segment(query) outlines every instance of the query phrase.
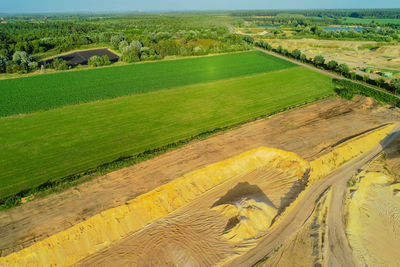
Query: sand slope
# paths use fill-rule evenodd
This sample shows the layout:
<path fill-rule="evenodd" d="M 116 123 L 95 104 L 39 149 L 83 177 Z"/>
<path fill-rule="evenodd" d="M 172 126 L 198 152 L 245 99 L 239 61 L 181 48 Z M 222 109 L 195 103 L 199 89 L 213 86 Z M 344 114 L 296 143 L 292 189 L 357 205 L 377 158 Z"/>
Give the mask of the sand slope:
<path fill-rule="evenodd" d="M 400 184 L 394 183 L 394 179 L 382 173 L 372 172 L 364 172 L 360 174 L 361 180 L 357 190 L 354 192 L 349 205 L 349 214 L 347 228 L 347 233 L 350 244 L 354 252 L 362 264 L 366 266 L 397 266 L 400 262 L 400 255 L 399 251 L 400 245 Z"/>

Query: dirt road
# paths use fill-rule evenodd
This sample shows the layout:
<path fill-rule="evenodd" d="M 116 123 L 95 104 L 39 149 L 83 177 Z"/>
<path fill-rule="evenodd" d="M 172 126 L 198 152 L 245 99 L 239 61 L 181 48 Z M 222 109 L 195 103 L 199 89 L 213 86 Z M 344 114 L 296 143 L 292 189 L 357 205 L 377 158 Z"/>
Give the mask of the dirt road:
<path fill-rule="evenodd" d="M 205 140 L 194 142 L 184 147 L 147 161 L 111 173 L 62 192 L 29 202 L 19 207 L 6 211 L 0 212 L 0 231 L 3 235 L 0 239 L 0 254 L 3 256 L 19 250 L 60 231 L 64 230 L 104 210 L 124 204 L 128 200 L 153 189 L 191 171 L 205 166 L 237 155 L 243 152 L 262 146 L 273 147 L 293 152 L 310 161 L 324 153 L 341 140 L 388 122 L 398 121 L 399 115 L 392 111 L 378 107 L 366 99 L 356 99 L 352 102 L 336 98 L 293 111 L 276 115 L 209 138 Z"/>
<path fill-rule="evenodd" d="M 344 232 L 343 223 L 344 194 L 347 182 L 357 170 L 377 156 L 382 150 L 387 143 L 400 133 L 400 125 L 388 137 L 372 150 L 349 162 L 338 169 L 332 174 L 312 185 L 295 205 L 289 214 L 279 223 L 271 227 L 266 235 L 255 248 L 251 249 L 243 255 L 228 263 L 229 266 L 249 266 L 253 265 L 269 254 L 276 248 L 287 240 L 293 232 L 297 231 L 312 213 L 316 203 L 320 197 L 328 188 L 332 187 L 333 194 L 328 222 L 329 226 L 328 238 L 329 242 L 328 262 L 328 266 L 355 266 L 356 262 L 354 260 Z"/>

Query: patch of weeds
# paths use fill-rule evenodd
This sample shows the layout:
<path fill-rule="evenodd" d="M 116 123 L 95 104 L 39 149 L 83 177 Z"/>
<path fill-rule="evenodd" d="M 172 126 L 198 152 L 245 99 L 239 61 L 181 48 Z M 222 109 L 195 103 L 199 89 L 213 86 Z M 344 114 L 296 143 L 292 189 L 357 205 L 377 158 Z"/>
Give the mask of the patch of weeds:
<path fill-rule="evenodd" d="M 268 260 L 271 256 L 272 255 L 275 253 L 277 253 L 283 245 L 284 244 L 281 244 L 273 250 L 270 254 L 266 256 L 261 259 L 255 264 L 252 266 L 258 267 L 256 266 L 260 266 Z"/>

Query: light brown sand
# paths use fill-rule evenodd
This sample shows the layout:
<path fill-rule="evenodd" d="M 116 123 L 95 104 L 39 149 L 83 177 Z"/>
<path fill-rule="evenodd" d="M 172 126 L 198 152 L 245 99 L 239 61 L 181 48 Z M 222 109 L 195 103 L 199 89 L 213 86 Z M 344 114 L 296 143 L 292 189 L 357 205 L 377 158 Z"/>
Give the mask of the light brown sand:
<path fill-rule="evenodd" d="M 38 199 L 8 211 L 0 213 L 0 231 L 2 235 L 0 242 L 0 249 L 3 256 L 28 246 L 37 241 L 59 232 L 104 210 L 124 204 L 125 202 L 168 182 L 188 172 L 231 157 L 251 149 L 261 146 L 275 147 L 294 152 L 307 159 L 312 159 L 330 150 L 333 145 L 350 136 L 355 135 L 384 123 L 398 120 L 398 113 L 369 105 L 362 99 L 353 102 L 337 99 L 333 99 L 303 109 L 278 115 L 271 118 L 248 124 L 238 129 L 226 132 L 203 141 L 194 142 L 180 149 L 122 170 L 114 172 L 58 194 L 52 195 L 43 199 Z M 267 195 L 272 198 L 271 194 Z"/>

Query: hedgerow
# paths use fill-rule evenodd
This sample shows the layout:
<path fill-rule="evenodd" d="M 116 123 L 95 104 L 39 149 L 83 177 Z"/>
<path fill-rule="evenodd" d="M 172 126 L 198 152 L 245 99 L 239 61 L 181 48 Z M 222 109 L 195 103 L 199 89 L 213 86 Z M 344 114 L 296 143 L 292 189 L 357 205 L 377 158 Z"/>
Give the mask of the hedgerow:
<path fill-rule="evenodd" d="M 375 89 L 364 85 L 347 80 L 333 78 L 333 82 L 337 87 L 335 90 L 338 95 L 347 99 L 352 99 L 354 95 L 360 95 L 368 97 L 372 97 L 378 101 L 398 107 L 400 107 L 400 99 L 393 95 L 380 90 Z"/>

